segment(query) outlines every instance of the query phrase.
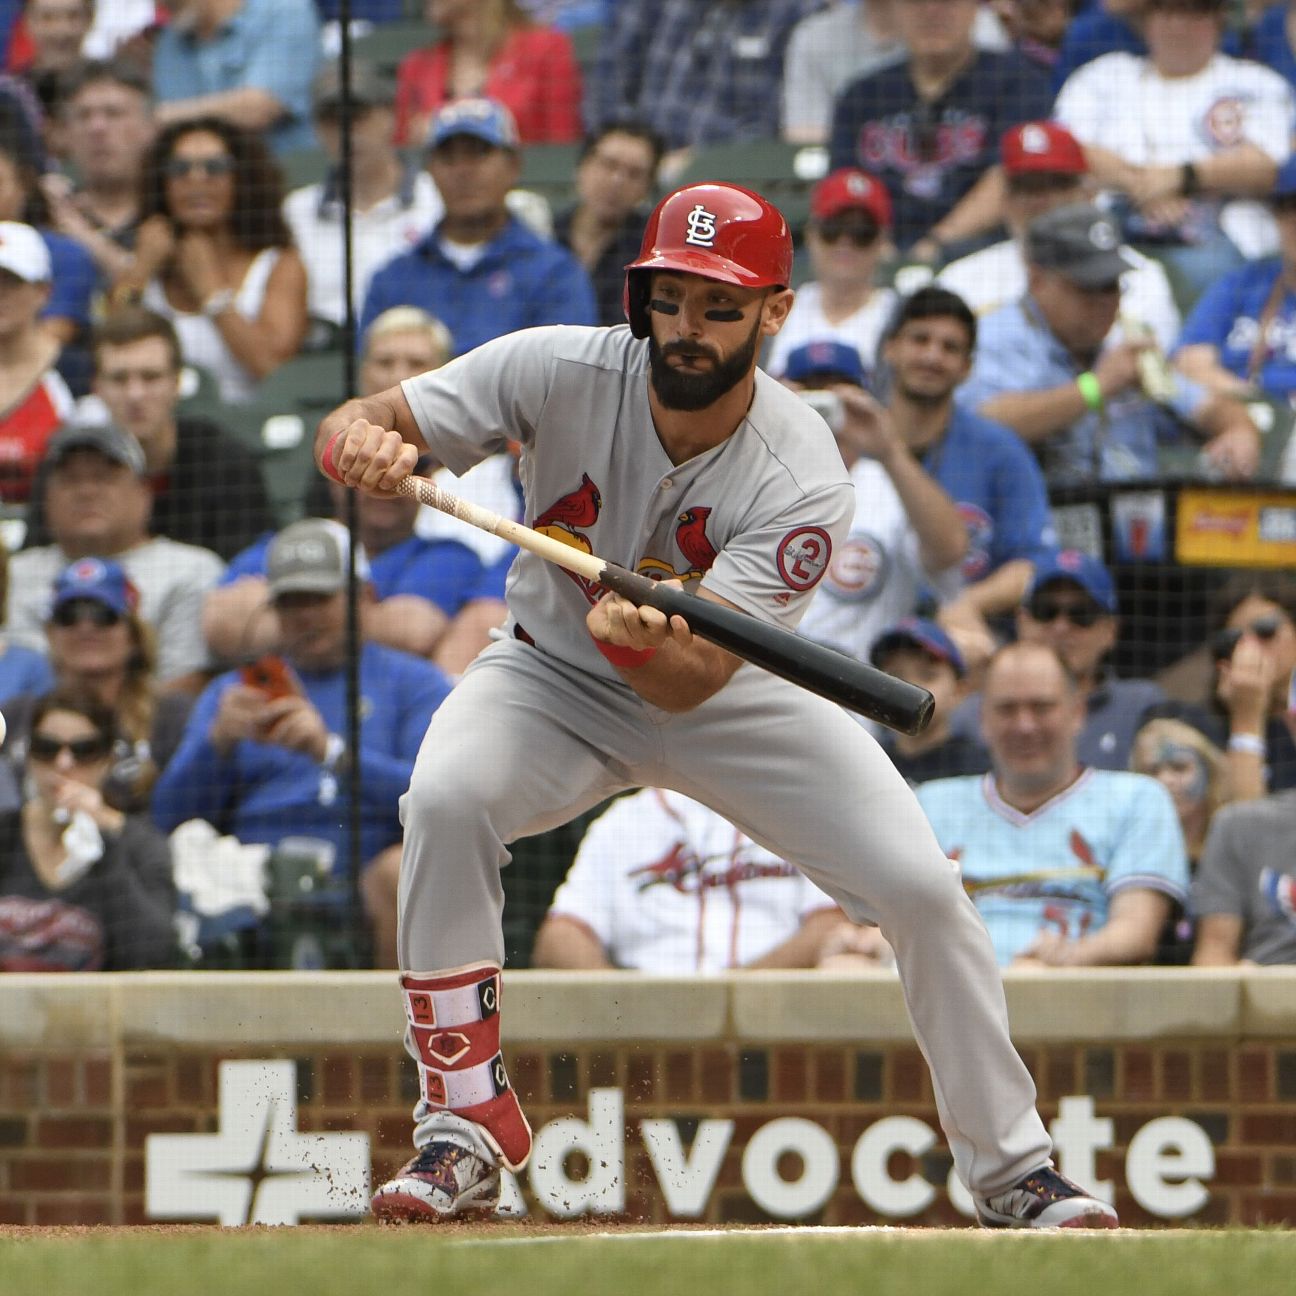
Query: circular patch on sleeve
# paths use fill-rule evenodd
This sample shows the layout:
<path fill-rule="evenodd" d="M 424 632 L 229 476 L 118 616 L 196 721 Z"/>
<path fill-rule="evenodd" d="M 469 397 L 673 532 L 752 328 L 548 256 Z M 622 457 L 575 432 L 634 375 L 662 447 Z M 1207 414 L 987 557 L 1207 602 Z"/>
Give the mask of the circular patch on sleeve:
<path fill-rule="evenodd" d="M 816 585 L 826 572 L 832 551 L 831 538 L 825 530 L 819 527 L 810 526 L 797 528 L 787 534 L 779 544 L 777 558 L 780 576 L 789 587 L 797 591 L 806 591 Z"/>

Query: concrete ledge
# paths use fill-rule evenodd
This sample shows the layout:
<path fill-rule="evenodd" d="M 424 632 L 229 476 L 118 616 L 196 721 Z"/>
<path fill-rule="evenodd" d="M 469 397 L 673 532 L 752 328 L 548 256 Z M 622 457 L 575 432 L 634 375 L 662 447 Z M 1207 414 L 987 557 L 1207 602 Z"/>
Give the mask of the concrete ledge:
<path fill-rule="evenodd" d="M 1241 1032 L 1242 976 L 1234 970 L 1119 968 L 1004 973 L 1013 1037 L 1020 1042 L 1054 1042 L 1089 1038 L 1113 1041 L 1217 1037 L 1235 1038 Z"/>
<path fill-rule="evenodd" d="M 0 1050 L 85 1050 L 126 1045 L 395 1045 L 405 1023 L 393 973 L 168 973 L 0 976 Z M 766 972 L 690 978 L 650 977 L 630 973 L 518 972 L 505 977 L 504 1034 L 510 1044 L 619 1041 L 798 1040 L 897 1042 L 912 1038 L 898 981 L 893 973 Z M 1014 1038 L 1023 1043 L 1090 1040 L 1296 1038 L 1296 967 L 1264 969 L 1112 969 L 1006 973 L 1004 977 Z"/>
<path fill-rule="evenodd" d="M 1287 967 L 1249 968 L 1242 984 L 1242 1032 L 1245 1036 L 1257 1038 L 1291 1038 L 1296 1035 L 1296 968 Z"/>
<path fill-rule="evenodd" d="M 0 975 L 0 1052 L 23 1048 L 42 1049 L 100 1049 L 112 1047 L 119 1037 L 116 978 L 87 975 L 14 974 Z"/>
<path fill-rule="evenodd" d="M 912 1040 L 913 1036 L 897 975 L 888 971 L 862 971 L 858 973 L 821 973 L 813 971 L 755 972 L 730 978 L 733 1034 L 738 1038 L 766 1041 L 801 1040 L 865 1040 L 881 1043 Z"/>
<path fill-rule="evenodd" d="M 627 973 L 595 974 L 580 972 L 518 972 L 504 979 L 504 1037 L 511 1042 L 609 1041 L 626 1038 L 666 1041 L 712 1040 L 726 1036 L 731 989 L 742 977 L 674 978 Z"/>

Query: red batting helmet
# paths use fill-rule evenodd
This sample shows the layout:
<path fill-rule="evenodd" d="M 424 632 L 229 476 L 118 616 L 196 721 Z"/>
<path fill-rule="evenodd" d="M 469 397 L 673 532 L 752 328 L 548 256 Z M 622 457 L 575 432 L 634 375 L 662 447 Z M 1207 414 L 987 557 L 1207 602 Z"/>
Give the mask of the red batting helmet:
<path fill-rule="evenodd" d="M 648 337 L 648 287 L 651 271 L 658 269 L 684 272 L 748 288 L 787 287 L 791 280 L 793 256 L 792 238 L 786 222 L 777 208 L 756 193 L 731 183 L 709 182 L 685 186 L 666 196 L 649 216 L 639 257 L 626 267 L 625 311 L 634 337 Z"/>

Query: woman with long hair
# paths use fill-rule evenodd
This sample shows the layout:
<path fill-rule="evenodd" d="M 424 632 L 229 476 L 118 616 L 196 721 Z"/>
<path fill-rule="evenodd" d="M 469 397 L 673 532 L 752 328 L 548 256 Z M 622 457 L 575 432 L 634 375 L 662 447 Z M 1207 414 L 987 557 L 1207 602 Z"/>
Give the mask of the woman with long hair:
<path fill-rule="evenodd" d="M 25 758 L 23 806 L 0 817 L 0 971 L 105 971 L 166 966 L 173 962 L 176 943 L 174 926 L 175 894 L 167 842 L 145 817 L 126 814 L 110 805 L 102 790 L 111 765 L 116 723 L 111 709 L 75 690 L 56 690 L 39 698 L 30 712 L 31 730 Z"/>
<path fill-rule="evenodd" d="M 75 561 L 61 573 L 56 583 L 46 633 L 57 686 L 77 690 L 108 709 L 114 717 L 114 739 L 102 791 L 110 804 L 123 811 L 144 811 L 153 782 L 178 746 L 193 698 L 185 693 L 158 691 L 156 680 L 157 647 L 154 632 L 137 614 L 137 592 L 119 564 L 111 560 L 92 558 Z M 4 706 L 9 731 L 4 750 L 11 760 L 21 764 L 37 695 L 29 693 L 12 697 Z"/>
<path fill-rule="evenodd" d="M 410 52 L 399 66 L 397 80 L 397 144 L 421 145 L 431 116 L 446 103 L 460 98 L 489 97 L 505 104 L 514 114 L 522 144 L 575 142 L 581 138 L 581 76 L 568 35 L 531 19 L 514 0 L 425 0 L 426 19 L 444 34 L 435 45 Z"/>
<path fill-rule="evenodd" d="M 1171 794 L 1184 837 L 1190 868 L 1195 871 L 1214 813 L 1231 798 L 1228 764 L 1224 753 L 1200 730 L 1184 721 L 1159 717 L 1142 726 L 1135 737 L 1131 751 L 1130 770 L 1156 778 Z M 1191 957 L 1194 933 L 1191 916 L 1182 913 L 1171 916 L 1162 935 L 1156 958 L 1157 963 L 1187 964 Z"/>
<path fill-rule="evenodd" d="M 174 323 L 186 361 L 211 371 L 226 402 L 245 403 L 253 397 L 257 383 L 299 352 L 307 329 L 307 275 L 281 211 L 282 179 L 261 137 L 216 118 L 197 118 L 167 127 L 158 135 L 142 169 L 141 218 L 134 261 L 114 289 L 115 300 L 136 299 Z"/>

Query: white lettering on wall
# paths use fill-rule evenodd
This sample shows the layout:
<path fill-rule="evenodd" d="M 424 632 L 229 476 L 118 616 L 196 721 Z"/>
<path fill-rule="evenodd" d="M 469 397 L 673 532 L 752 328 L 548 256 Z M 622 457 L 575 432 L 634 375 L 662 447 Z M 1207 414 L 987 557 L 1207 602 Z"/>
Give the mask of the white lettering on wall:
<path fill-rule="evenodd" d="M 773 1120 L 756 1131 L 745 1148 L 742 1161 L 743 1181 L 749 1196 L 768 1214 L 781 1219 L 795 1219 L 812 1214 L 824 1205 L 837 1186 L 840 1172 L 838 1152 L 832 1136 L 820 1126 L 804 1118 L 784 1117 Z M 802 1165 L 800 1177 L 787 1181 L 779 1173 L 778 1162 L 787 1153 L 799 1155 Z"/>
<path fill-rule="evenodd" d="M 916 1159 L 928 1151 L 936 1142 L 936 1132 L 923 1121 L 910 1117 L 889 1117 L 872 1124 L 858 1139 L 851 1158 L 851 1172 L 854 1185 L 863 1201 L 880 1214 L 895 1218 L 905 1218 L 921 1213 L 935 1199 L 936 1191 L 916 1170 L 904 1180 L 895 1180 L 888 1171 L 888 1162 L 895 1151 L 905 1151 Z"/>
<path fill-rule="evenodd" d="M 1131 1139 L 1126 1160 L 1126 1182 L 1135 1199 L 1145 1210 L 1162 1218 L 1183 1218 L 1200 1210 L 1209 1198 L 1209 1192 L 1200 1179 L 1215 1174 L 1214 1148 L 1206 1132 L 1196 1123 L 1181 1117 L 1161 1117 L 1143 1126 Z"/>
<path fill-rule="evenodd" d="M 529 1166 L 529 1182 L 545 1211 L 562 1219 L 584 1214 L 614 1214 L 625 1210 L 624 1100 L 621 1090 L 608 1088 L 589 1091 L 589 1120 L 573 1116 L 560 1118 L 546 1124 L 536 1136 Z M 565 1161 L 572 1152 L 580 1153 L 589 1161 L 585 1178 L 574 1181 L 566 1172 Z"/>
<path fill-rule="evenodd" d="M 731 1120 L 701 1120 L 688 1153 L 684 1150 L 676 1122 L 668 1119 L 644 1119 L 640 1125 L 641 1134 L 669 1212 L 674 1218 L 698 1218 L 704 1213 L 735 1127 Z"/>

